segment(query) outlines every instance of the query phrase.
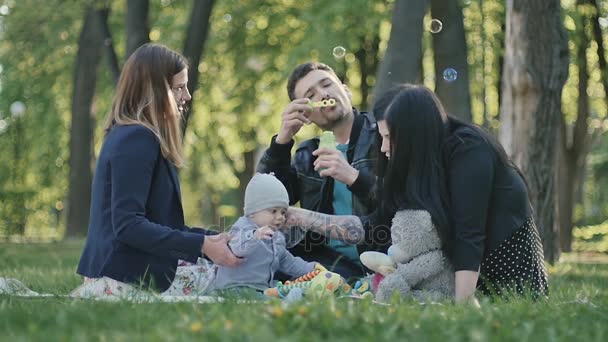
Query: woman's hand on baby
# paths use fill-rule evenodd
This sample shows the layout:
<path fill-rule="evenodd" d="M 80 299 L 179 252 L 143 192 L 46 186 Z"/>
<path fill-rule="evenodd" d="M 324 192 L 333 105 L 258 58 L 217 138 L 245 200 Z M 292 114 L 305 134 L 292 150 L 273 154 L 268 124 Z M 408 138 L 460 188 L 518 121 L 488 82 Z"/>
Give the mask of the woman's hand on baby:
<path fill-rule="evenodd" d="M 268 240 L 272 239 L 273 235 L 274 235 L 274 231 L 271 227 L 267 226 L 262 226 L 264 227 L 259 228 L 255 231 L 254 236 L 256 239 L 261 240 L 263 239 Z"/>
<path fill-rule="evenodd" d="M 244 259 L 238 257 L 233 254 L 228 245 L 231 238 L 227 233 L 221 233 L 223 234 L 205 236 L 201 252 L 209 257 L 215 264 L 222 266 L 232 266 L 232 267 L 240 265 Z"/>

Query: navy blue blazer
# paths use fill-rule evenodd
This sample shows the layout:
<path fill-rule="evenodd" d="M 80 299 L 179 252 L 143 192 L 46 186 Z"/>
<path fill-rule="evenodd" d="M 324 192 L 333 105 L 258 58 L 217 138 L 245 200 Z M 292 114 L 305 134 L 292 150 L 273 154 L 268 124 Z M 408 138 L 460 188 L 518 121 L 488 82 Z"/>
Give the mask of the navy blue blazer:
<path fill-rule="evenodd" d="M 106 276 L 123 282 L 150 285 L 162 291 L 168 288 L 174 278 L 178 259 L 194 261 L 201 255 L 201 249 L 205 235 L 213 233 L 202 229 L 185 227 L 178 176 L 174 165 L 161 155 L 159 141 L 152 131 L 141 125 L 117 125 L 112 128 L 106 137 L 99 156 L 92 186 L 92 198 L 87 239 L 76 273 L 87 277 L 96 278 Z"/>

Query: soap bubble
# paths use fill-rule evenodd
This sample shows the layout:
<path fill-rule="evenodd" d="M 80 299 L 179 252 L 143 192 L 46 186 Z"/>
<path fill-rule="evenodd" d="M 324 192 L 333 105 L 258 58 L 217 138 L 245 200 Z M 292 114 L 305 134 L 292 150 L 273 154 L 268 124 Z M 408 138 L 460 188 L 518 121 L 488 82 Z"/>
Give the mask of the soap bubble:
<path fill-rule="evenodd" d="M 25 112 L 26 108 L 25 104 L 20 101 L 16 101 L 11 104 L 10 109 L 13 118 L 18 118 L 23 116 Z"/>
<path fill-rule="evenodd" d="M 444 80 L 448 82 L 452 82 L 456 80 L 458 76 L 458 74 L 456 70 L 452 68 L 448 68 L 443 71 L 443 76 Z"/>
<path fill-rule="evenodd" d="M 346 53 L 346 49 L 344 47 L 340 46 L 337 46 L 333 48 L 333 52 L 332 52 L 335 58 L 342 58 L 344 57 Z"/>
<path fill-rule="evenodd" d="M 431 33 L 438 33 L 442 30 L 443 26 L 442 22 L 440 20 L 436 19 L 432 19 L 430 24 L 429 29 Z"/>

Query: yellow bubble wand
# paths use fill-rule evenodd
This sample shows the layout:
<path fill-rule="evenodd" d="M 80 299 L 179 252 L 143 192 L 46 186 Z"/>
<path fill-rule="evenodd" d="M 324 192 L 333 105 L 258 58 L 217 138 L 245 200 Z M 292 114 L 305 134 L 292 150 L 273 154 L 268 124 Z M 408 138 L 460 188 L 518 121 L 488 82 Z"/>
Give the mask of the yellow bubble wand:
<path fill-rule="evenodd" d="M 334 106 L 336 103 L 335 99 L 326 99 L 328 100 L 323 100 L 315 102 L 310 101 L 309 104 L 311 106 L 314 108 L 318 108 L 325 107 Z"/>

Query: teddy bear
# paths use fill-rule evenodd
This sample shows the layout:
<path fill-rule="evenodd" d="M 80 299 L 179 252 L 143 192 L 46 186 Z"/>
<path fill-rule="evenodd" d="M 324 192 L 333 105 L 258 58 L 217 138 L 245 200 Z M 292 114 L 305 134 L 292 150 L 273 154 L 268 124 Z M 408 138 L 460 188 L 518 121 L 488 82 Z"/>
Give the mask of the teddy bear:
<path fill-rule="evenodd" d="M 403 298 L 413 298 L 420 301 L 432 300 L 431 301 L 453 298 L 455 285 L 454 273 L 453 268 L 441 247 L 441 242 L 438 232 L 431 219 L 429 212 L 425 210 L 402 210 L 397 212 L 392 221 L 391 231 L 392 245 L 389 249 L 387 254 L 376 252 L 365 252 L 360 255 L 361 262 L 370 269 L 376 272 L 380 279 L 376 290 L 375 299 L 380 302 L 388 302 L 395 291 Z"/>

